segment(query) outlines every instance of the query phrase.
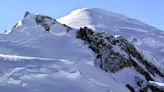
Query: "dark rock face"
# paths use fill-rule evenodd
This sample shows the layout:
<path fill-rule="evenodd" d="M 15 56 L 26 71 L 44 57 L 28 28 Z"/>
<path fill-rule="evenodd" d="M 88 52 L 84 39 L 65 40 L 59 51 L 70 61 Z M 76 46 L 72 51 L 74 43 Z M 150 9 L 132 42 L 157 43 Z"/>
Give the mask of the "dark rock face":
<path fill-rule="evenodd" d="M 28 16 L 30 13 L 29 11 L 26 11 L 24 17 L 24 18 Z"/>
<path fill-rule="evenodd" d="M 134 88 L 128 84 L 126 84 L 126 86 L 131 92 L 135 92 Z"/>
<path fill-rule="evenodd" d="M 124 37 L 120 36 L 115 37 L 115 36 L 104 34 L 106 33 L 98 33 L 86 27 L 82 28 L 80 28 L 80 29 L 77 33 L 77 38 L 83 40 L 85 44 L 87 44 L 90 49 L 94 52 L 96 56 L 95 65 L 99 67 L 107 72 L 115 73 L 123 69 L 123 68 L 130 67 L 134 69 L 142 75 L 144 76 L 146 81 L 146 83 L 143 82 L 145 82 L 144 80 L 138 78 L 136 81 L 136 83 L 140 89 L 141 92 L 146 92 L 149 87 L 147 83 L 148 83 L 148 81 L 153 81 L 156 76 L 164 77 L 164 74 L 161 73 L 158 68 L 151 63 L 144 59 L 144 56 L 140 53 L 137 50 L 131 43 L 127 41 Z M 129 87 L 132 91 L 133 90 L 132 86 L 128 84 L 128 89 Z M 143 85 L 144 84 L 144 87 Z"/>
<path fill-rule="evenodd" d="M 51 27 L 51 25 L 56 23 L 56 20 L 53 20 L 53 18 L 47 16 L 37 15 L 35 20 L 36 20 L 36 22 L 38 25 L 42 26 L 46 31 L 49 31 Z M 49 23 L 49 20 L 51 20 L 51 23 Z M 53 20 L 53 21 L 52 21 Z"/>
<path fill-rule="evenodd" d="M 36 19 L 36 22 L 37 24 L 45 29 L 45 31 L 50 31 L 52 25 L 53 25 L 58 22 L 54 19 L 48 16 L 38 15 L 37 14 L 35 21 Z M 72 30 L 72 28 L 64 24 L 62 25 L 65 26 L 67 28 L 67 32 L 68 31 Z"/>
<path fill-rule="evenodd" d="M 72 30 L 72 28 L 64 24 L 62 25 L 66 27 L 68 32 L 71 30 Z"/>

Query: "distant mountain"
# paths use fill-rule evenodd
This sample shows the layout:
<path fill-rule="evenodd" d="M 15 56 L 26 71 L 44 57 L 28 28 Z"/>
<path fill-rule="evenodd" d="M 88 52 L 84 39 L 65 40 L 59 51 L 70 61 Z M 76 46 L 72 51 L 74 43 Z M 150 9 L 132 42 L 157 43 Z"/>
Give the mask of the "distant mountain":
<path fill-rule="evenodd" d="M 145 53 L 144 56 L 158 66 L 162 68 L 164 68 L 161 66 L 164 66 L 164 39 L 164 31 L 162 31 L 156 28 L 142 22 L 136 19 L 130 18 L 120 14 L 115 13 L 100 9 L 96 8 L 82 8 L 84 9 L 79 9 L 75 10 L 68 15 L 57 20 L 59 21 L 59 22 L 67 25 L 71 27 L 76 28 L 85 27 L 85 26 L 97 31 L 98 32 L 104 32 L 108 34 L 115 35 L 120 35 L 125 37 L 131 42 L 143 53 Z"/>
<path fill-rule="evenodd" d="M 130 92 L 128 91 L 135 92 L 164 92 L 164 74 L 162 64 L 161 62 L 150 59 L 145 56 L 153 54 L 142 52 L 148 51 L 153 53 L 153 50 L 157 50 L 157 54 L 159 49 L 151 47 L 150 45 L 142 40 L 150 37 L 145 34 L 153 31 L 154 35 L 158 34 L 162 36 L 162 32 L 152 26 L 150 31 L 145 29 L 147 25 L 139 21 L 128 18 L 122 15 L 117 14 L 108 12 L 100 9 L 80 9 L 75 11 L 66 17 L 58 20 L 66 24 L 62 24 L 54 19 L 48 16 L 26 12 L 24 18 L 14 25 L 12 29 L 4 34 L 0 34 L 0 91 L 5 92 L 21 91 L 26 92 L 55 92 L 53 91 L 62 92 Z M 152 39 L 160 39 L 157 37 L 152 37 Z M 150 46 L 147 49 L 143 46 Z M 164 46 L 159 44 L 158 44 L 158 46 Z M 153 59 L 157 57 L 154 55 Z M 158 56 L 161 58 L 163 56 Z"/>

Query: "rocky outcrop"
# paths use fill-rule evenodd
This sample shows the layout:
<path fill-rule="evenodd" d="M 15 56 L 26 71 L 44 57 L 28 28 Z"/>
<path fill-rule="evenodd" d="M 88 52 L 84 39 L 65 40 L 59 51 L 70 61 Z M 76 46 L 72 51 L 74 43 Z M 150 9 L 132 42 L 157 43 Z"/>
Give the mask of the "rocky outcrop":
<path fill-rule="evenodd" d="M 95 53 L 96 59 L 95 61 L 95 65 L 99 67 L 103 70 L 107 72 L 115 73 L 127 67 L 130 67 L 134 69 L 143 76 L 145 77 L 145 80 L 136 75 L 136 79 L 137 77 L 136 83 L 138 86 L 141 92 L 143 91 L 144 92 L 149 88 L 148 82 L 150 81 L 154 81 L 154 80 L 156 76 L 164 77 L 164 74 L 160 72 L 160 70 L 155 66 L 151 63 L 147 61 L 141 53 L 139 53 L 135 47 L 123 37 L 121 36 L 114 36 L 107 34 L 103 33 L 99 33 L 92 30 L 86 27 L 82 28 L 80 28 L 80 29 L 77 33 L 77 38 L 83 40 L 85 44 L 87 44 L 90 49 Z M 133 90 L 132 85 L 128 84 L 126 84 L 129 89 L 130 87 L 132 91 Z M 145 81 L 146 79 L 146 83 Z M 144 87 L 143 85 L 144 83 Z"/>
<path fill-rule="evenodd" d="M 49 31 L 51 27 L 51 25 L 55 24 L 56 22 L 57 21 L 52 18 L 47 16 L 37 15 L 36 14 L 36 19 L 35 19 L 37 24 L 41 26 L 47 31 Z"/>
<path fill-rule="evenodd" d="M 46 31 L 50 31 L 51 27 L 52 26 L 56 23 L 58 23 L 56 20 L 48 16 L 38 15 L 36 15 L 36 19 L 35 19 L 37 24 L 40 26 L 42 26 L 45 30 Z M 62 25 L 65 26 L 67 29 L 67 31 L 72 30 L 72 28 L 64 24 Z"/>

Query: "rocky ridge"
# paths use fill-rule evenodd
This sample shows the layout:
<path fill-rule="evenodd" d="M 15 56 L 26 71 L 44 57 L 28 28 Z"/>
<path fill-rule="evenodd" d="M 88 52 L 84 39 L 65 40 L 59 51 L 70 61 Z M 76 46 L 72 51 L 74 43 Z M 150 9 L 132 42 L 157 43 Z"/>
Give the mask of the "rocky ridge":
<path fill-rule="evenodd" d="M 136 83 L 137 84 L 140 91 L 143 92 L 147 91 L 149 87 L 153 92 L 154 92 L 158 89 L 159 90 L 162 92 L 164 90 L 162 89 L 160 90 L 159 88 L 152 85 L 150 85 L 149 81 L 153 81 L 156 80 L 156 77 L 159 76 L 163 78 L 164 76 L 164 74 L 160 72 L 160 70 L 150 62 L 148 62 L 140 52 L 127 40 L 124 37 L 120 36 L 115 36 L 103 33 L 99 33 L 92 30 L 86 27 L 82 28 L 80 28 L 80 29 L 77 33 L 77 38 L 83 40 L 85 44 L 87 44 L 89 49 L 90 48 L 93 51 L 96 57 L 95 58 L 95 65 L 99 67 L 103 70 L 107 72 L 115 73 L 127 67 L 129 67 L 135 69 L 135 71 L 140 72 L 138 73 L 146 78 L 144 79 L 142 78 L 137 75 L 135 75 Z M 127 87 L 132 90 L 136 91 L 134 86 L 130 84 L 126 84 Z"/>

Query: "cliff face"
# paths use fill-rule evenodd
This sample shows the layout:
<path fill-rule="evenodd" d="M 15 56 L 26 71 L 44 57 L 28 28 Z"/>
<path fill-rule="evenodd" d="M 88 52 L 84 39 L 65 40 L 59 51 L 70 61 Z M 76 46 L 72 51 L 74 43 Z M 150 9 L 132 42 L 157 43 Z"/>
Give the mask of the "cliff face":
<path fill-rule="evenodd" d="M 156 91 L 153 89 L 158 89 L 162 91 L 163 90 L 158 88 L 158 87 L 153 86 L 148 82 L 156 80 L 156 77 L 164 77 L 164 74 L 160 72 L 160 70 L 154 65 L 146 60 L 142 54 L 129 42 L 123 37 L 121 36 L 114 36 L 103 33 L 99 33 L 92 30 L 86 27 L 83 28 L 79 28 L 81 29 L 77 32 L 77 38 L 83 40 L 85 44 L 87 44 L 90 49 L 94 52 L 95 56 L 95 65 L 99 67 L 103 70 L 107 72 L 114 73 L 116 73 L 120 71 L 125 68 L 131 68 L 135 70 L 138 74 L 135 75 L 135 80 L 137 87 L 134 86 L 134 84 L 126 84 L 126 86 L 130 89 L 135 91 L 139 90 L 142 91 L 146 91 L 149 89 L 153 90 L 151 91 Z M 144 77 L 139 77 L 142 76 Z"/>

